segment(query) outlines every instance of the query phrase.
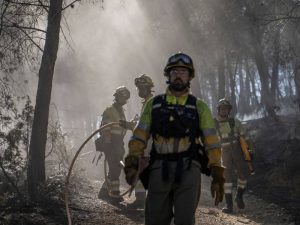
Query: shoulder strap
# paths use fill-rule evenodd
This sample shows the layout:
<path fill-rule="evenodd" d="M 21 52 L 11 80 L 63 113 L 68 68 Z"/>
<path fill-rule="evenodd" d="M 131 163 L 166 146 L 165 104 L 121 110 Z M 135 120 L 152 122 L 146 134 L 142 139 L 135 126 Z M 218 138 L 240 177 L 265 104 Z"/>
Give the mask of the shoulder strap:
<path fill-rule="evenodd" d="M 231 133 L 230 133 L 233 137 L 234 133 L 235 121 L 235 119 L 231 117 L 232 118 L 228 118 L 230 119 L 228 120 L 231 131 Z"/>
<path fill-rule="evenodd" d="M 197 99 L 195 96 L 189 94 L 186 102 L 185 107 L 195 109 L 195 110 L 197 109 L 196 105 Z"/>
<path fill-rule="evenodd" d="M 214 119 L 216 128 L 219 132 L 220 126 L 219 122 L 215 117 Z"/>
<path fill-rule="evenodd" d="M 220 125 L 218 120 L 216 119 L 218 118 L 214 118 L 216 129 L 218 133 L 218 134 L 222 141 L 222 135 L 220 131 Z"/>
<path fill-rule="evenodd" d="M 196 140 L 194 140 L 196 136 L 201 136 L 202 134 L 202 132 L 200 128 L 199 123 L 200 120 L 199 115 L 197 109 L 197 98 L 194 96 L 189 94 L 186 102 L 185 107 L 188 113 L 192 114 L 195 119 L 194 127 L 195 131 L 194 129 L 195 134 L 192 134 L 190 138 L 191 140 L 191 142 Z M 192 137 L 193 136 L 195 137 Z"/>
<path fill-rule="evenodd" d="M 166 104 L 165 99 L 166 99 L 166 95 L 164 94 L 160 94 L 162 95 L 158 95 L 154 97 L 152 105 L 152 110 L 158 108 L 159 108 Z"/>

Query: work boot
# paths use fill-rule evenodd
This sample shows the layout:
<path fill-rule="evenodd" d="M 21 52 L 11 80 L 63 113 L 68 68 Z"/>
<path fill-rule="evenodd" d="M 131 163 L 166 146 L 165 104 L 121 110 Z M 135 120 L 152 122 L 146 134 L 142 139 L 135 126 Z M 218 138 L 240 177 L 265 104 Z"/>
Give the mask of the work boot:
<path fill-rule="evenodd" d="M 115 202 L 120 202 L 124 200 L 122 196 L 120 195 L 120 191 L 112 191 L 109 193 L 109 197 L 110 196 L 112 201 Z"/>
<path fill-rule="evenodd" d="M 237 193 L 235 199 L 236 204 L 237 202 L 237 207 L 240 209 L 244 209 L 245 207 L 245 205 L 243 199 L 243 194 L 245 190 L 246 189 L 238 188 Z"/>
<path fill-rule="evenodd" d="M 226 207 L 222 208 L 222 212 L 229 214 L 231 214 L 233 211 L 233 205 L 232 194 L 230 193 L 231 194 L 226 193 L 225 196 L 226 203 Z"/>

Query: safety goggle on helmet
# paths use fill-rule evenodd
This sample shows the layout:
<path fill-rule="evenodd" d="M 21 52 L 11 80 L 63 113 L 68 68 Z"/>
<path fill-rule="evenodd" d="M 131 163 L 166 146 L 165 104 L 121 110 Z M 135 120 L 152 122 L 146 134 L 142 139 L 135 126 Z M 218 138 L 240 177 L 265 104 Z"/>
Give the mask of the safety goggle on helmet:
<path fill-rule="evenodd" d="M 154 87 L 154 86 L 153 82 L 151 78 L 145 74 L 142 74 L 142 75 L 136 78 L 135 79 L 135 86 L 138 87 L 146 87 L 144 86 Z"/>
<path fill-rule="evenodd" d="M 186 54 L 179 52 L 169 57 L 168 61 L 164 69 L 165 75 L 166 76 L 168 76 L 168 74 L 171 69 L 175 67 L 183 67 L 189 69 L 191 76 L 194 77 L 194 69 L 193 62 L 191 58 L 191 57 Z"/>
<path fill-rule="evenodd" d="M 117 88 L 113 96 L 118 97 L 124 98 L 125 99 L 129 99 L 130 97 L 130 92 L 125 86 L 121 86 Z"/>
<path fill-rule="evenodd" d="M 230 102 L 228 100 L 224 99 L 220 99 L 218 103 L 218 104 L 217 108 L 219 109 L 221 107 L 228 107 L 230 110 L 232 107 L 232 106 Z"/>

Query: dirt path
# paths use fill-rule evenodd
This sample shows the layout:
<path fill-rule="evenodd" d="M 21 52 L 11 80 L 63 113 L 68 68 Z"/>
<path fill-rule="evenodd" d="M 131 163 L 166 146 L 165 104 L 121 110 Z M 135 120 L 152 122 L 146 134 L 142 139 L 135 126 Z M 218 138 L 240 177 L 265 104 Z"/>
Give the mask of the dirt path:
<path fill-rule="evenodd" d="M 285 210 L 272 203 L 268 203 L 248 192 L 246 196 L 246 203 L 247 209 L 243 211 L 238 212 L 235 207 L 235 214 L 228 215 L 221 212 L 221 205 L 217 208 L 212 205 L 212 201 L 208 189 L 204 187 L 202 191 L 200 203 L 196 213 L 196 224 L 225 225 L 241 225 L 245 224 L 256 225 L 260 224 L 271 225 L 296 225 L 291 215 Z M 123 224 L 134 225 L 143 225 L 143 211 L 134 209 L 130 207 L 130 203 L 134 200 L 134 196 L 130 198 L 126 197 L 124 202 L 118 204 L 114 204 L 97 198 L 98 190 L 102 183 L 98 181 L 93 181 L 91 184 L 84 188 L 83 192 L 73 194 L 71 208 L 73 219 L 73 225 L 96 225 L 100 224 L 111 225 Z"/>

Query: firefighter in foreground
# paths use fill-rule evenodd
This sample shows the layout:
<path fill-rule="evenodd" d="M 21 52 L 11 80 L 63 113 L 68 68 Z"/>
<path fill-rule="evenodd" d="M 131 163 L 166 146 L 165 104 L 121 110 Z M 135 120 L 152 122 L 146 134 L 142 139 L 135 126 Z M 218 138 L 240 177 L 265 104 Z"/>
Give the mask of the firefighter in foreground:
<path fill-rule="evenodd" d="M 103 151 L 107 162 L 109 171 L 105 182 L 101 188 L 98 197 L 100 198 L 104 197 L 108 195 L 113 200 L 121 201 L 122 199 L 120 195 L 120 184 L 119 177 L 121 173 L 122 167 L 120 163 L 124 156 L 125 152 L 123 139 L 127 130 L 118 125 L 114 125 L 102 131 L 98 143 L 96 143 L 96 149 L 98 144 L 100 151 Z M 117 88 L 114 94 L 114 101 L 112 105 L 105 109 L 102 116 L 101 126 L 113 122 L 119 122 L 119 120 L 126 120 L 124 111 L 123 107 L 127 102 L 130 97 L 130 91 L 124 86 L 122 86 Z"/>
<path fill-rule="evenodd" d="M 146 102 L 153 96 L 152 91 L 153 86 L 154 88 L 154 84 L 151 78 L 145 74 L 143 74 L 136 78 L 135 78 L 134 82 L 136 87 L 137 88 L 139 97 L 142 99 L 142 105 L 143 103 L 142 109 L 142 111 L 144 107 Z M 146 195 L 146 191 L 143 186 L 141 182 L 140 181 L 136 183 L 135 190 L 135 195 L 136 199 L 131 205 L 131 206 L 139 208 L 144 208 L 145 201 Z M 127 129 L 133 130 L 136 125 L 137 122 L 133 120 L 134 121 L 126 122 L 125 120 L 121 120 L 120 123 L 121 126 Z M 151 147 L 149 144 L 145 152 L 144 156 L 149 156 L 149 154 Z"/>
<path fill-rule="evenodd" d="M 216 123 L 217 131 L 221 141 L 222 147 L 222 158 L 223 164 L 225 168 L 225 184 L 224 186 L 225 190 L 225 194 L 226 206 L 221 210 L 225 213 L 233 213 L 233 208 L 232 185 L 237 175 L 238 178 L 237 183 L 237 193 L 235 197 L 235 201 L 239 209 L 244 209 L 245 205 L 243 199 L 243 195 L 245 191 L 247 180 L 248 171 L 246 161 L 250 162 L 249 163 L 249 167 L 251 174 L 255 174 L 254 173 L 251 162 L 251 157 L 249 153 L 249 150 L 242 148 L 241 144 L 245 144 L 244 133 L 244 129 L 241 123 L 238 119 L 229 117 L 232 107 L 229 101 L 225 99 L 220 99 L 217 107 L 218 115 L 215 121 Z"/>
<path fill-rule="evenodd" d="M 206 104 L 189 93 L 190 82 L 194 76 L 194 68 L 192 60 L 188 55 L 182 53 L 178 53 L 173 55 L 169 58 L 164 70 L 164 73 L 168 80 L 169 85 L 165 94 L 156 96 L 147 101 L 144 108 L 140 119 L 129 142 L 129 152 L 125 159 L 125 166 L 124 171 L 126 175 L 126 181 L 131 185 L 135 182 L 139 169 L 139 158 L 144 155 L 148 140 L 152 135 L 153 143 L 151 151 L 149 166 L 139 175 L 148 193 L 146 198 L 145 215 L 145 225 L 168 225 L 174 216 L 174 224 L 189 225 L 195 224 L 195 212 L 200 197 L 201 171 L 209 174 L 211 168 L 211 174 L 213 178 L 211 187 L 212 195 L 215 199 L 215 205 L 222 201 L 224 190 L 223 188 L 224 180 L 223 174 L 224 170 L 221 164 L 221 150 L 216 133 L 214 121 L 210 111 Z M 205 148 L 200 148 L 202 142 Z"/>

